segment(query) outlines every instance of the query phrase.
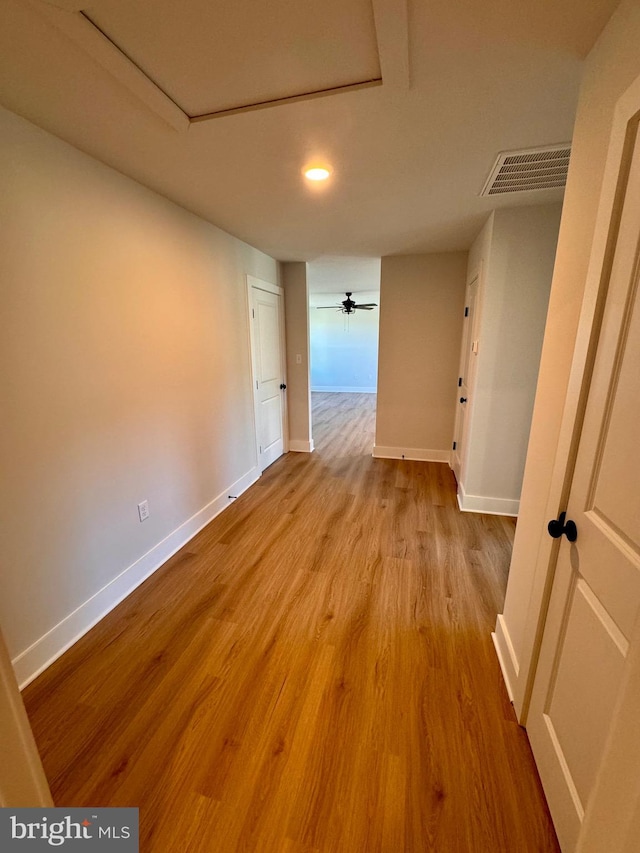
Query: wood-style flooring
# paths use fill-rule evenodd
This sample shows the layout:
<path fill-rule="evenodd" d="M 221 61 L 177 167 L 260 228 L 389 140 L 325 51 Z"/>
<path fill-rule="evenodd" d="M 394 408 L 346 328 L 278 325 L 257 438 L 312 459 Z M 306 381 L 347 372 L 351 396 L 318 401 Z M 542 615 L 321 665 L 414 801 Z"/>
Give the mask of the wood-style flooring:
<path fill-rule="evenodd" d="M 517 724 L 501 678 L 490 634 L 502 604 L 514 526 L 511 519 L 458 512 L 453 474 L 445 464 L 372 459 L 375 395 L 314 395 L 314 455 L 291 453 L 274 463 L 250 489 L 24 691 L 24 698 L 56 804 L 66 806 L 140 806 L 141 852 L 157 853 L 258 851 L 262 853 L 419 853 L 557 853 L 558 848 L 525 733 Z"/>

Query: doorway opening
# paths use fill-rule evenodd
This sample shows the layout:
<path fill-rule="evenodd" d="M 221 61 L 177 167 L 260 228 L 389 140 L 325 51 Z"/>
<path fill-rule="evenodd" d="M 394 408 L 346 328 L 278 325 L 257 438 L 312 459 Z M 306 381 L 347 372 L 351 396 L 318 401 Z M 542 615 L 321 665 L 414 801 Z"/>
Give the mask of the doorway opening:
<path fill-rule="evenodd" d="M 356 258 L 324 257 L 306 264 L 309 298 L 310 380 L 312 403 L 312 427 L 316 449 L 321 449 L 323 442 L 344 441 L 345 450 L 351 448 L 352 453 L 373 452 L 378 365 L 378 348 L 380 301 L 380 258 Z M 359 441 L 353 441 L 355 431 L 359 431 Z"/>

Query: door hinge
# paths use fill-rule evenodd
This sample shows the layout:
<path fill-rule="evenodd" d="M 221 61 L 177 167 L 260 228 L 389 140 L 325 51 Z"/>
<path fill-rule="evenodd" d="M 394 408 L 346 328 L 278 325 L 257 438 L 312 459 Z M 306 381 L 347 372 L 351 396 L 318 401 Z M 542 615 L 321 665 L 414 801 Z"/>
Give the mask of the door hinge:
<path fill-rule="evenodd" d="M 458 382 L 458 387 L 461 387 L 463 383 L 463 381 L 462 377 L 459 377 Z"/>
<path fill-rule="evenodd" d="M 465 307 L 465 311 L 464 316 L 467 317 L 468 317 L 469 313 L 469 306 Z"/>
<path fill-rule="evenodd" d="M 256 382 L 256 388 L 258 391 L 259 385 L 257 379 Z"/>
<path fill-rule="evenodd" d="M 454 450 L 456 450 L 457 444 L 456 440 L 455 442 L 454 440 L 452 448 Z"/>
<path fill-rule="evenodd" d="M 252 318 L 255 319 L 255 311 L 252 307 Z"/>
<path fill-rule="evenodd" d="M 263 446 L 259 445 L 259 452 L 262 453 L 262 447 Z"/>

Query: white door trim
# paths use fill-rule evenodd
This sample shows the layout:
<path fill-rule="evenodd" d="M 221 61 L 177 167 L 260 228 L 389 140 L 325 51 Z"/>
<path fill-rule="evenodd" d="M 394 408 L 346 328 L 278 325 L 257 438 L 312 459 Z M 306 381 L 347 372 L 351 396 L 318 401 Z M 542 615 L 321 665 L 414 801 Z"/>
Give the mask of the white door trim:
<path fill-rule="evenodd" d="M 53 801 L 19 690 L 12 664 L 1 633 L 0 634 L 0 740 L 3 745 L 3 759 L 0 765 L 0 807 L 48 807 L 53 805 Z"/>
<path fill-rule="evenodd" d="M 478 271 L 468 280 L 465 291 L 465 308 L 469 306 L 471 288 L 475 283 L 476 289 L 473 311 L 470 323 L 463 327 L 463 337 L 461 344 L 458 378 L 463 378 L 462 390 L 466 390 L 468 399 L 465 412 L 461 414 L 459 399 L 461 391 L 460 386 L 456 388 L 456 416 L 454 428 L 454 439 L 460 447 L 450 452 L 450 466 L 455 473 L 459 489 L 458 500 L 460 504 L 460 492 L 464 493 L 464 484 L 468 460 L 468 440 L 470 435 L 477 374 L 477 353 L 471 353 L 473 342 L 478 340 L 482 302 L 484 294 L 484 260 L 480 260 Z"/>
<path fill-rule="evenodd" d="M 248 289 L 249 287 L 248 293 L 251 287 L 253 287 L 284 297 L 284 289 L 279 285 L 271 283 L 248 274 L 246 276 Z"/>
<path fill-rule="evenodd" d="M 256 374 L 255 343 L 254 328 L 252 320 L 252 287 L 261 290 L 280 296 L 280 335 L 281 375 L 285 384 L 287 384 L 286 363 L 286 348 L 284 302 L 284 288 L 246 273 L 246 306 L 249 329 L 250 360 L 253 407 L 253 425 L 254 429 L 256 466 L 260 469 L 260 450 L 258 426 L 258 399 L 256 391 Z M 289 449 L 287 393 L 283 394 L 282 417 L 283 452 L 287 453 Z"/>

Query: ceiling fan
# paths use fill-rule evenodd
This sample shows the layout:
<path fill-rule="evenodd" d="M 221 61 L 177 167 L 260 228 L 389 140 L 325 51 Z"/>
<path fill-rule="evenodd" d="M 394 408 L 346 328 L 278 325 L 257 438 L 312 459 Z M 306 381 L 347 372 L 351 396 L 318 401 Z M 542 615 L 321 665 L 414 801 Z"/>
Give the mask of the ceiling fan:
<path fill-rule="evenodd" d="M 346 292 L 346 296 L 347 298 L 340 303 L 337 303 L 331 306 L 316 306 L 317 308 L 338 310 L 342 313 L 347 314 L 351 314 L 358 310 L 373 310 L 373 308 L 378 307 L 376 303 L 365 303 L 359 304 L 351 299 L 352 292 Z"/>

